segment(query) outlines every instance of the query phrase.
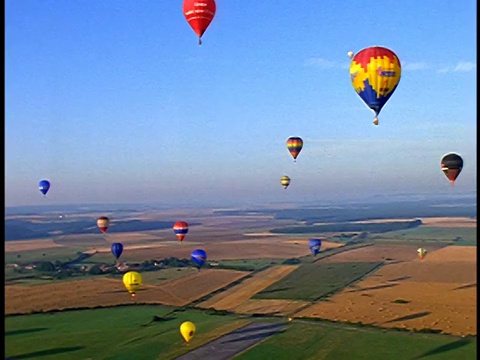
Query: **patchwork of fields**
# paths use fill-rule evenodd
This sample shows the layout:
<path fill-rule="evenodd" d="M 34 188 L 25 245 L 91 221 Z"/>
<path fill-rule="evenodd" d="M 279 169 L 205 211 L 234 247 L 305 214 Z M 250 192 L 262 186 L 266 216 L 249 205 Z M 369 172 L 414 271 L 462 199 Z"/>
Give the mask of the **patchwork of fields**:
<path fill-rule="evenodd" d="M 200 301 L 195 306 L 204 309 L 226 310 L 240 314 L 262 314 L 369 324 L 386 328 L 431 329 L 454 335 L 476 335 L 476 246 L 447 246 L 446 242 L 423 245 L 429 252 L 422 262 L 417 255 L 416 232 L 407 233 L 410 244 L 387 244 L 379 242 L 370 246 L 350 248 L 313 261 L 305 237 L 254 234 L 232 241 L 201 242 L 211 261 L 233 261 L 259 259 L 281 259 L 303 258 L 298 265 L 266 265 L 254 271 L 215 269 L 203 269 L 199 271 L 182 271 L 163 281 L 154 278 L 153 273 L 146 273 L 144 284 L 133 302 L 181 307 Z M 31 286 L 5 285 L 5 314 L 25 314 L 44 311 L 128 304 L 133 303 L 121 282 L 121 276 L 88 278 Z M 150 242 L 157 235 L 144 235 L 131 238 L 130 245 L 126 246 L 128 261 L 142 261 L 146 259 L 171 257 L 188 258 L 191 251 L 199 247 L 199 243 L 169 241 L 157 242 L 154 247 Z M 5 245 L 7 252 L 32 251 L 43 245 L 52 251 L 59 251 L 60 243 L 48 240 L 34 241 L 16 241 Z M 110 256 L 108 244 L 119 236 L 97 241 L 96 254 L 89 259 L 99 261 Z M 435 231 L 437 224 L 454 224 L 441 219 L 430 219 L 425 222 Z M 340 247 L 345 244 L 323 241 L 322 251 Z M 255 221 L 250 219 L 249 228 L 256 231 Z M 473 226 L 471 221 L 466 220 L 459 225 Z"/>

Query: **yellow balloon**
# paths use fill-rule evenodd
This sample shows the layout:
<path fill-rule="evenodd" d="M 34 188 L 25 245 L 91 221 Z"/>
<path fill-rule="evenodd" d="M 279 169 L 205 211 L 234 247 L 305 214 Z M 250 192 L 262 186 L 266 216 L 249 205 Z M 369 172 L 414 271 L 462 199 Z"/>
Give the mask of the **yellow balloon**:
<path fill-rule="evenodd" d="M 126 273 L 125 273 L 123 277 L 123 282 L 126 288 L 131 295 L 134 296 L 136 291 L 139 289 L 142 284 L 142 278 L 140 274 L 140 273 L 134 271 L 130 271 Z"/>
<path fill-rule="evenodd" d="M 190 321 L 186 321 L 182 323 L 180 327 L 180 332 L 182 336 L 187 343 L 192 339 L 195 334 L 196 329 L 195 325 L 191 322 Z"/>
<path fill-rule="evenodd" d="M 286 175 L 281 177 L 281 184 L 285 189 L 289 186 L 290 182 L 290 178 Z"/>

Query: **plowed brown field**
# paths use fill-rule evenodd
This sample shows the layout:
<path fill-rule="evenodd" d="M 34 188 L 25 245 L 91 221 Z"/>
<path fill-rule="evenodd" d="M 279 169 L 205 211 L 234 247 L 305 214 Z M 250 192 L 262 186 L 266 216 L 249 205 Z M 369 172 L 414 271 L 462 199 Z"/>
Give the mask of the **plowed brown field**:
<path fill-rule="evenodd" d="M 5 286 L 5 314 L 29 313 L 33 311 L 45 311 L 84 307 L 111 306 L 131 303 L 130 297 L 121 280 L 102 278 L 89 278 L 89 279 L 54 283 L 27 287 L 14 285 Z M 247 272 L 217 269 L 206 269 L 194 274 L 158 285 L 152 285 L 144 284 L 138 292 L 134 301 L 145 303 L 182 306 L 209 294 L 247 275 Z"/>
<path fill-rule="evenodd" d="M 241 283 L 199 304 L 198 307 L 203 308 L 213 308 L 217 310 L 224 310 L 233 311 L 246 314 L 257 313 L 277 313 L 286 314 L 296 310 L 307 303 L 300 301 L 266 300 L 250 300 L 251 297 L 294 271 L 298 266 L 292 265 L 290 266 L 277 266 L 271 267 L 254 275 L 252 278 L 247 279 Z"/>
<path fill-rule="evenodd" d="M 446 333 L 458 335 L 476 334 L 476 247 L 449 246 L 428 254 L 424 261 L 416 259 L 407 262 L 385 265 L 371 276 L 333 296 L 328 301 L 320 302 L 298 312 L 295 316 L 317 317 L 338 321 L 360 322 L 385 327 L 400 327 L 408 329 L 439 329 Z"/>

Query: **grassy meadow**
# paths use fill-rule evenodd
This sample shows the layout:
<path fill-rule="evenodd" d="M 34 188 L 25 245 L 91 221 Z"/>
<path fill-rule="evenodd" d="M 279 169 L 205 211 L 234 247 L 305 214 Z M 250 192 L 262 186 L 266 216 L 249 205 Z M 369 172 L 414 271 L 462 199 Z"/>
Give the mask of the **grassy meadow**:
<path fill-rule="evenodd" d="M 32 358 L 50 360 L 88 359 L 103 360 L 171 360 L 216 338 L 250 323 L 252 319 L 241 318 L 234 315 L 221 315 L 206 311 L 176 309 L 160 306 L 132 305 L 119 307 L 46 313 L 21 316 L 10 316 L 5 318 L 5 356 L 21 359 Z M 355 360 L 377 360 L 386 359 L 393 360 L 416 359 L 476 359 L 476 338 L 459 338 L 437 335 L 383 330 L 353 326 L 344 326 L 327 322 L 300 320 L 294 320 L 286 329 L 238 355 L 233 359 L 313 359 L 350 360 L 355 353 Z M 195 336 L 187 346 L 179 334 L 179 325 L 186 320 L 194 322 L 198 330 Z M 269 321 L 266 317 L 260 321 Z"/>
<path fill-rule="evenodd" d="M 288 360 L 320 359 L 327 360 L 393 360 L 420 359 L 451 360 L 455 359 L 470 360 L 476 359 L 476 338 L 456 338 L 436 335 L 412 333 L 404 333 L 400 331 L 385 331 L 356 327 L 349 327 L 329 326 L 323 323 L 305 322 L 295 320 L 285 331 L 269 338 L 252 348 L 236 356 L 235 360 L 265 359 Z"/>
<path fill-rule="evenodd" d="M 326 263 L 316 262 L 302 264 L 300 267 L 282 279 L 255 295 L 252 299 L 275 299 L 294 300 L 315 301 L 332 293 L 343 289 L 344 287 L 380 267 L 384 263 L 372 262 L 357 262 L 335 263 Z"/>

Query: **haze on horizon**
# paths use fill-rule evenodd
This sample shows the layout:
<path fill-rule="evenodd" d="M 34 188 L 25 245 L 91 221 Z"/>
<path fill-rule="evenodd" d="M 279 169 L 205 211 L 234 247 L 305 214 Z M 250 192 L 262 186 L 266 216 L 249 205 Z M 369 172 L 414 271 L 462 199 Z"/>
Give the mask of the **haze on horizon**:
<path fill-rule="evenodd" d="M 88 2 L 64 1 L 6 0 L 5 32 L 5 206 L 107 203 L 228 204 L 256 204 L 337 201 L 374 197 L 391 198 L 404 194 L 446 197 L 476 194 L 476 2 L 427 1 L 407 3 L 384 2 L 389 16 L 362 17 L 356 7 L 339 7 L 337 1 L 313 2 L 304 0 L 257 3 L 255 11 L 246 11 L 239 3 L 223 1 L 217 3 L 217 14 L 199 46 L 177 3 L 115 1 Z M 395 51 L 402 63 L 402 75 L 398 88 L 380 114 L 380 126 L 372 126 L 373 114 L 362 102 L 350 85 L 348 52 L 374 45 L 383 45 Z M 448 152 L 460 153 L 465 163 L 453 189 L 440 168 L 440 158 Z M 284 144 L 289 136 L 301 136 L 305 144 L 295 164 Z M 52 186 L 45 199 L 36 187 L 40 179 L 50 179 Z M 292 182 L 286 191 L 280 184 L 281 175 L 288 175 Z M 363 2 L 366 9 L 378 6 L 373 0 Z"/>

